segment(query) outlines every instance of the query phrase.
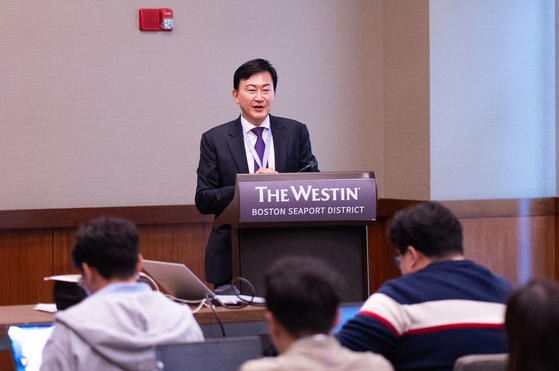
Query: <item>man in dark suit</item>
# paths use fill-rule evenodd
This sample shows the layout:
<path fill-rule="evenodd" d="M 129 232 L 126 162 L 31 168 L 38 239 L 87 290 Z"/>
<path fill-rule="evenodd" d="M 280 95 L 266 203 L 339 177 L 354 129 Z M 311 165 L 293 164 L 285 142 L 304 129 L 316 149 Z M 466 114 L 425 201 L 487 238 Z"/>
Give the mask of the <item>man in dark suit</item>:
<path fill-rule="evenodd" d="M 269 115 L 276 92 L 277 72 L 267 60 L 257 59 L 247 62 L 238 68 L 234 75 L 234 88 L 232 95 L 242 112 L 239 118 L 211 129 L 202 135 L 195 201 L 198 210 L 203 214 L 214 214 L 218 216 L 233 199 L 236 173 L 263 173 L 296 172 L 308 166 L 308 171 L 318 171 L 317 161 L 312 152 L 309 134 L 306 126 L 294 120 Z M 223 227 L 216 231 L 212 231 L 206 248 L 205 263 L 206 280 L 215 285 L 216 293 L 224 294 L 229 293 L 232 276 L 231 239 L 230 227 Z"/>

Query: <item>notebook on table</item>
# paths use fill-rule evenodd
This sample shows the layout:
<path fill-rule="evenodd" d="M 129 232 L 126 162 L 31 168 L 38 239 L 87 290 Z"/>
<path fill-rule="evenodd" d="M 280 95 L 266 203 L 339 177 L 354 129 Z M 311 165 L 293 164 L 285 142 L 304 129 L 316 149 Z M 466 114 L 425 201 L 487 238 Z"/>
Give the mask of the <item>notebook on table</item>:
<path fill-rule="evenodd" d="M 54 324 L 44 325 L 29 325 L 13 325 L 7 326 L 7 331 L 10 343 L 13 362 L 17 371 L 38 371 L 41 365 L 43 349 L 51 334 L 54 328 Z"/>
<path fill-rule="evenodd" d="M 208 297 L 217 304 L 228 305 L 240 304 L 241 300 L 235 295 L 217 295 L 211 290 L 184 264 L 147 260 L 143 260 L 142 265 L 145 271 L 154 279 L 171 295 L 179 299 L 194 301 L 199 301 Z M 264 298 L 255 297 L 244 295 L 239 295 L 242 299 L 256 303 L 264 303 Z"/>

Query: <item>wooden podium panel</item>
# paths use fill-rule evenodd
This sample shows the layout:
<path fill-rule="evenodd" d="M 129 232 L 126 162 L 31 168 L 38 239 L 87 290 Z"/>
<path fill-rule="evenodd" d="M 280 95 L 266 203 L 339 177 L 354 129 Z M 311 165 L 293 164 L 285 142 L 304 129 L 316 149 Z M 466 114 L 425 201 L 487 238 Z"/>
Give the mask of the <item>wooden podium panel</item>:
<path fill-rule="evenodd" d="M 360 302 L 368 297 L 368 265 L 366 241 L 366 226 L 332 226 L 328 227 L 302 227 L 243 229 L 238 231 L 239 240 L 240 268 L 239 275 L 247 280 L 254 286 L 257 296 L 264 296 L 263 282 L 266 270 L 274 261 L 281 257 L 290 255 L 303 256 L 312 256 L 323 260 L 331 265 L 345 280 L 343 302 Z M 241 292 L 248 292 L 246 286 L 241 284 Z M 266 241 L 263 247 L 262 241 Z"/>
<path fill-rule="evenodd" d="M 266 270 L 278 258 L 289 255 L 310 256 L 324 260 L 340 273 L 347 283 L 343 302 L 361 302 L 369 296 L 367 225 L 374 224 L 376 216 L 377 190 L 373 172 L 323 172 L 319 173 L 237 174 L 234 199 L 214 222 L 214 230 L 224 225 L 231 225 L 232 263 L 233 278 L 240 277 L 249 281 L 255 288 L 256 296 L 264 296 L 263 281 Z M 240 284 L 242 293 L 251 295 L 247 284 Z"/>

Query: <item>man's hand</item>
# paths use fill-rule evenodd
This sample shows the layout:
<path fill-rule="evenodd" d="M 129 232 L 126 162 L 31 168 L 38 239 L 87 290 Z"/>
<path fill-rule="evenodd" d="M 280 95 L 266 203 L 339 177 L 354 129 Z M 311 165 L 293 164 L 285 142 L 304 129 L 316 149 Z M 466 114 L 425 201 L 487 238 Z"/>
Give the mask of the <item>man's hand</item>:
<path fill-rule="evenodd" d="M 279 173 L 276 171 L 272 168 L 262 168 L 262 167 L 254 174 L 266 174 Z"/>

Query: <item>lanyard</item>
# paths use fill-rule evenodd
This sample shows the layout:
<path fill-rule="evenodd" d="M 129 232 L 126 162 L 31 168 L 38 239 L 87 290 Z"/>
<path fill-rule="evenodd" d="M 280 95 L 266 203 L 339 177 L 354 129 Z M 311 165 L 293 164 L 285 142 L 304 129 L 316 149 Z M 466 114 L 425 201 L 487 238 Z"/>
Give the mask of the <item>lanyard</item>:
<path fill-rule="evenodd" d="M 272 136 L 271 125 L 269 126 L 265 146 L 264 156 L 262 163 L 259 157 L 247 133 L 244 129 L 242 130 L 243 134 L 244 140 L 254 159 L 259 167 L 265 167 L 261 165 L 263 163 L 267 165 L 268 163 L 271 139 Z"/>

